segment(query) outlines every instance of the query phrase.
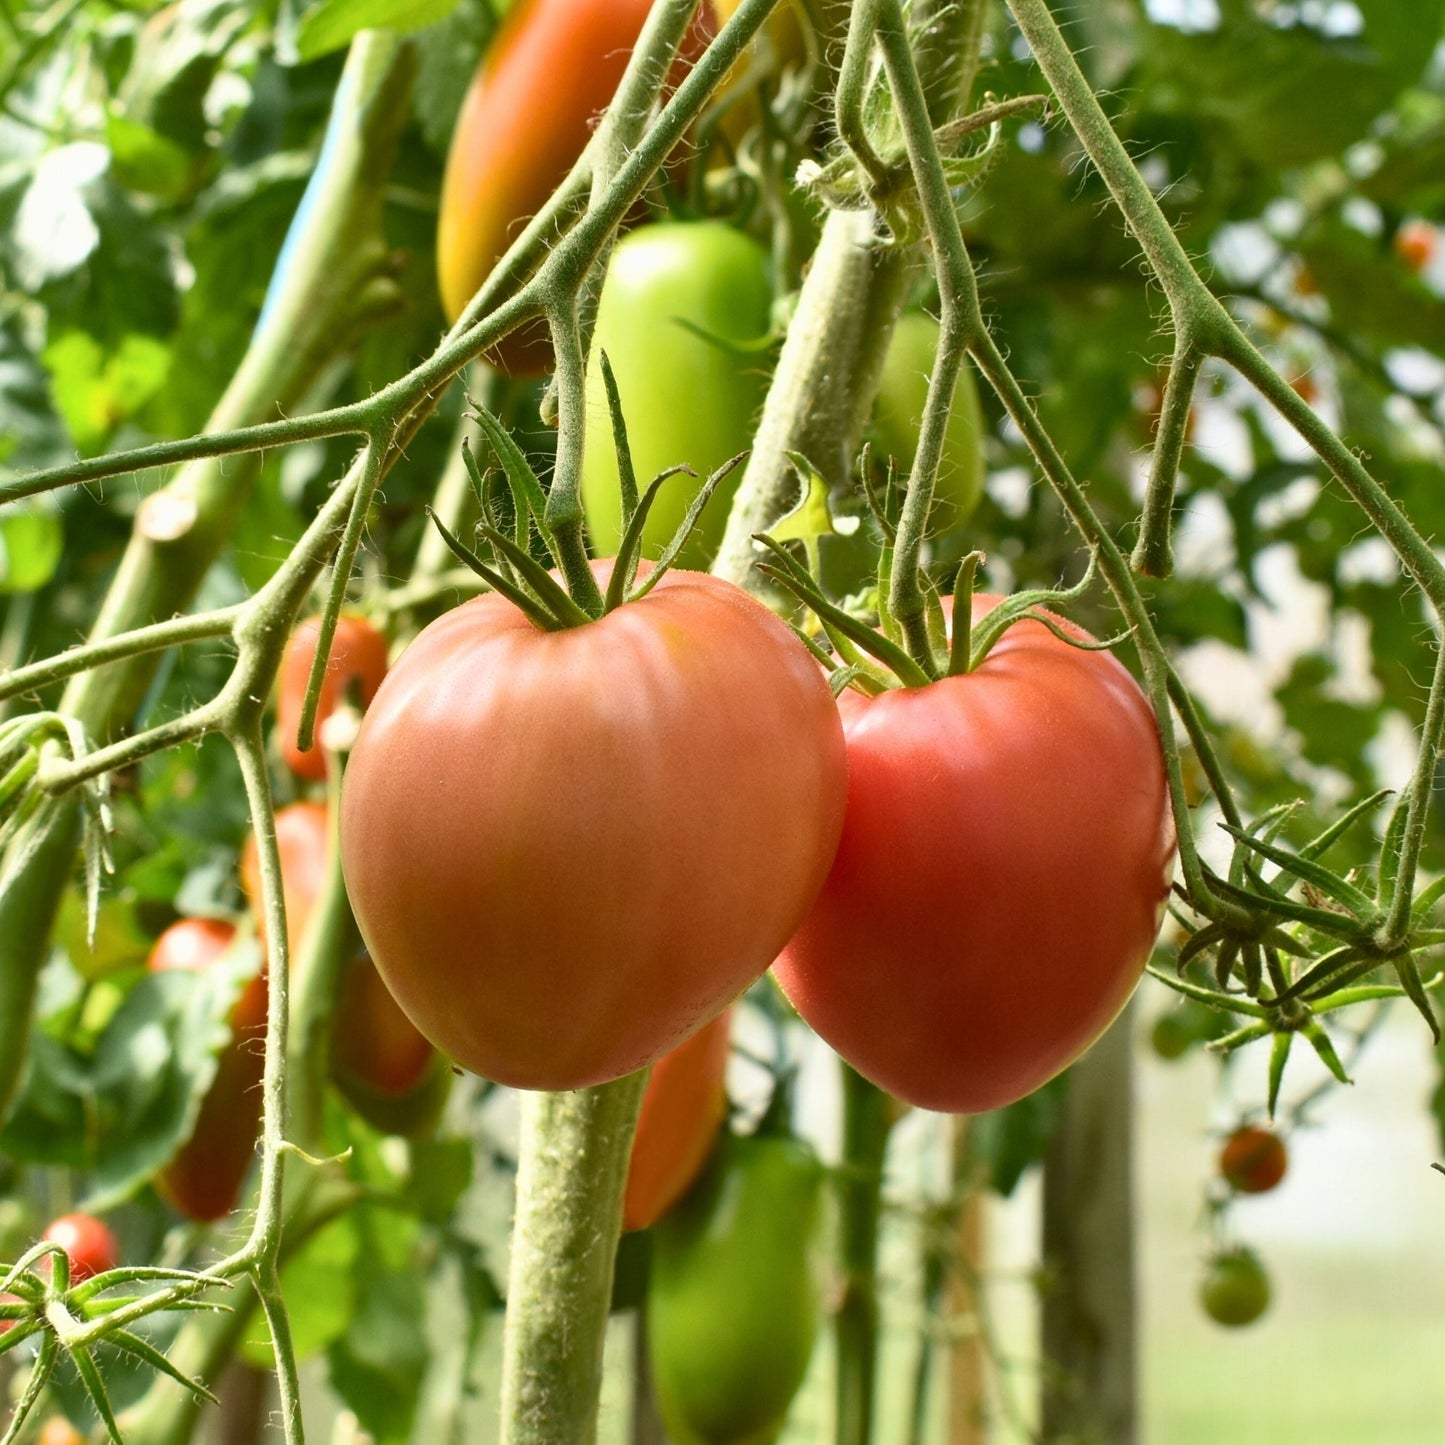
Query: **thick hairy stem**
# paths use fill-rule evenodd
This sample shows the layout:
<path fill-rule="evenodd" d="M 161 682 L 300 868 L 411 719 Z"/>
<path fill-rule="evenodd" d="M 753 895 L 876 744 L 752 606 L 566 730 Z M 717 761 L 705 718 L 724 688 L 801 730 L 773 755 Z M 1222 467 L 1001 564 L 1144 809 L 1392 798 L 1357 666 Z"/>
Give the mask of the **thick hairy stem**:
<path fill-rule="evenodd" d="M 750 576 L 755 555 L 754 533 L 769 529 L 796 499 L 799 485 L 786 453 L 800 451 L 834 485 L 848 476 L 877 391 L 888 340 L 903 303 L 907 279 L 907 257 L 895 249 L 878 246 L 875 219 L 870 212 L 838 212 L 828 215 L 785 340 L 713 571 L 742 585 Z"/>
<path fill-rule="evenodd" d="M 647 1071 L 641 1071 L 615 1082 L 570 1093 L 523 1094 L 516 1219 L 513 1232 L 503 1352 L 501 1445 L 589 1445 L 595 1436 L 603 1354 L 626 1172 Z"/>
<path fill-rule="evenodd" d="M 889 1132 L 889 1096 L 847 1065 L 842 1063 L 843 1105 L 843 1145 L 840 1184 L 841 1226 L 840 1252 L 844 1273 L 844 1294 L 833 1323 L 836 1346 L 836 1445 L 868 1445 L 872 1439 L 878 1344 L 879 1308 L 877 1293 L 877 1262 L 883 1168 Z"/>

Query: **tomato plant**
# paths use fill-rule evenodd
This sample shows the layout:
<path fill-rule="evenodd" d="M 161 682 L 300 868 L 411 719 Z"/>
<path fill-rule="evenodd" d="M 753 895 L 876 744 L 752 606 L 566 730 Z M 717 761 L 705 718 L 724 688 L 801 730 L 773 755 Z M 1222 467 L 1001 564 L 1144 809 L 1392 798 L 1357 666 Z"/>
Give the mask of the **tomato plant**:
<path fill-rule="evenodd" d="M 501 1084 L 558 1091 L 618 1077 L 655 1060 L 715 1014 L 765 969 L 805 911 L 827 871 L 841 823 L 846 767 L 837 713 L 821 674 L 781 621 L 738 589 L 706 574 L 668 572 L 651 592 L 584 626 L 544 632 L 499 594 L 483 595 L 433 622 L 400 657 L 366 716 L 344 780 L 341 821 L 344 870 L 357 919 L 376 965 L 403 1009 L 432 1041 L 459 1064 Z"/>
<path fill-rule="evenodd" d="M 540 208 L 585 148 L 593 119 L 613 97 L 650 6 L 650 0 L 522 0 L 510 11 L 476 75 L 455 126 L 442 187 L 437 236 L 438 276 L 446 316 L 454 321 L 528 219 Z M 540 323 L 512 334 L 493 355 L 513 375 L 542 372 L 550 361 L 550 340 Z M 695 54 L 710 27 L 705 5 L 685 53 Z M 539 93 L 548 96 L 546 105 L 536 103 Z"/>
<path fill-rule="evenodd" d="M 660 1409 L 672 1438 L 682 1445 L 722 1445 L 769 1438 L 781 1424 L 805 1374 L 822 1318 L 820 1234 L 824 1216 L 824 1173 L 810 1147 L 793 1138 L 755 1135 L 747 1138 L 725 1137 L 698 1186 L 656 1226 L 647 1313 L 648 1347 Z"/>
<path fill-rule="evenodd" d="M 63 1248 L 70 1261 L 70 1279 L 72 1285 L 115 1268 L 120 1260 L 119 1244 L 109 1227 L 94 1215 L 82 1212 L 71 1212 L 55 1219 L 45 1229 L 42 1238 Z"/>
<path fill-rule="evenodd" d="M 1255 1252 L 1245 1247 L 1236 1247 L 1218 1253 L 1209 1261 L 1200 1288 L 1200 1300 L 1207 1314 L 1219 1324 L 1230 1327 L 1241 1327 L 1256 1321 L 1267 1309 L 1271 1298 L 1271 1286 L 1263 1266 Z"/>
<path fill-rule="evenodd" d="M 643 487 L 664 468 L 686 463 L 702 478 L 748 446 L 767 384 L 769 354 L 755 349 L 768 332 L 773 294 L 767 253 L 750 237 L 720 222 L 659 223 L 633 231 L 615 246 L 600 297 L 587 383 L 588 427 L 582 486 L 590 533 L 600 553 L 614 554 L 623 535 L 617 465 L 608 418 L 608 406 L 598 358 L 605 351 L 613 370 L 624 412 L 638 485 Z M 648 517 L 644 534 L 644 554 L 656 557 L 676 533 L 700 482 L 681 473 L 664 483 Z M 704 568 L 718 549 L 738 475 L 736 471 L 720 485 L 679 559 L 679 566 Z"/>
<path fill-rule="evenodd" d="M 1235 1130 L 1225 1141 L 1219 1156 L 1219 1173 L 1238 1192 L 1252 1194 L 1267 1192 L 1277 1187 L 1284 1177 L 1288 1166 L 1288 1152 L 1284 1141 L 1271 1129 L 1245 1124 Z"/>
<path fill-rule="evenodd" d="M 261 1113 L 268 992 L 265 973 L 258 973 L 245 987 L 230 1013 L 231 1038 L 217 1057 L 215 1075 L 199 1107 L 189 1137 L 156 1178 L 155 1188 L 179 1213 L 199 1222 L 217 1221 L 233 1209 L 255 1156 Z M 147 964 L 152 971 L 182 968 L 199 972 L 215 964 L 231 946 L 237 933 L 234 924 L 214 918 L 185 918 L 172 925 L 156 940 Z"/>
<path fill-rule="evenodd" d="M 655 1063 L 644 1094 L 632 1148 L 623 1206 L 623 1230 L 635 1230 L 651 1226 L 681 1199 L 702 1170 L 727 1113 L 726 1075 L 733 1011 L 726 1010 Z"/>
<path fill-rule="evenodd" d="M 776 976 L 801 1016 L 861 1073 L 907 1103 L 968 1114 L 997 1108 L 1024 1096 L 1069 1065 L 1105 1029 L 1132 992 L 1154 941 L 1172 873 L 1174 840 L 1157 728 L 1147 700 L 1121 664 L 1107 653 L 1069 645 L 1037 620 L 1015 621 L 973 671 L 927 684 L 840 698 L 849 755 L 848 809 L 837 857 L 818 901 L 778 961 Z M 978 595 L 972 616 L 984 616 L 1001 599 Z"/>
<path fill-rule="evenodd" d="M 317 617 L 301 621 L 288 641 L 278 675 L 277 724 L 283 760 L 297 776 L 314 781 L 326 777 L 326 755 L 319 736 L 322 725 L 339 704 L 354 696 L 363 709 L 374 695 L 387 669 L 387 640 L 366 618 L 344 612 L 338 619 L 330 655 L 320 689 L 312 747 L 303 751 L 297 745 L 297 733 L 309 676 L 315 658 L 320 622 Z"/>

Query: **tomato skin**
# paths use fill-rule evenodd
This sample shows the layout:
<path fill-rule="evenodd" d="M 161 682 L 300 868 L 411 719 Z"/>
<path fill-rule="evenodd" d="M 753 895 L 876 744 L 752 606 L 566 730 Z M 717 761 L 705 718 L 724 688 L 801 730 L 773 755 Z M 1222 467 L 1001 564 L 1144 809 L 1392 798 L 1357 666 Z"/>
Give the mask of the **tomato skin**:
<path fill-rule="evenodd" d="M 234 1208 L 253 1160 L 260 1128 L 268 990 L 264 973 L 258 973 L 246 986 L 233 1007 L 230 1019 L 232 1037 L 217 1056 L 215 1074 L 198 1113 L 190 1136 L 154 1181 L 157 1191 L 182 1215 L 205 1224 L 222 1218 Z M 181 968 L 201 971 L 215 964 L 231 945 L 237 932 L 234 924 L 211 918 L 186 918 L 172 925 L 157 939 L 147 964 L 151 971 Z"/>
<path fill-rule="evenodd" d="M 775 976 L 802 1017 L 859 1072 L 910 1105 L 949 1112 L 978 1113 L 1018 1100 L 1060 1072 L 1095 1040 L 1128 1000 L 1151 950 L 1170 885 L 1175 844 L 1161 748 L 1150 705 L 1122 665 L 1107 653 L 1070 647 L 1035 620 L 1013 625 L 972 673 L 921 687 L 840 698 L 849 753 L 849 808 L 833 869 L 812 911 L 779 959 Z M 977 596 L 975 620 L 1001 599 Z"/>
<path fill-rule="evenodd" d="M 1269 1192 L 1278 1186 L 1286 1174 L 1288 1165 L 1288 1151 L 1282 1139 L 1271 1129 L 1245 1125 L 1235 1130 L 1223 1144 L 1219 1157 L 1219 1172 L 1236 1192 L 1250 1194 Z"/>
<path fill-rule="evenodd" d="M 632 1148 L 623 1206 L 623 1231 L 649 1228 L 683 1197 L 703 1168 L 727 1113 L 726 1077 L 732 1016 L 729 1008 L 655 1063 L 645 1091 Z"/>
<path fill-rule="evenodd" d="M 678 475 L 663 484 L 644 528 L 644 554 L 655 559 L 674 536 L 703 478 L 725 461 L 748 447 L 768 383 L 768 356 L 733 352 L 686 329 L 692 325 L 724 342 L 753 343 L 769 331 L 773 295 L 768 254 L 754 239 L 718 221 L 659 223 L 629 233 L 614 248 L 600 296 L 587 378 L 587 439 L 582 472 L 582 493 L 591 539 L 599 554 L 614 555 L 623 535 L 617 463 L 599 357 L 605 350 L 619 388 L 639 490 L 667 467 L 687 463 L 699 478 Z M 741 468 L 719 486 L 679 559 L 681 566 L 704 570 L 718 550 Z"/>
<path fill-rule="evenodd" d="M 298 802 L 278 809 L 274 818 L 286 914 L 287 940 L 294 958 L 326 881 L 329 824 L 326 805 L 318 802 Z M 249 834 L 241 850 L 240 870 L 243 889 L 265 942 L 264 913 L 259 848 L 254 834 Z"/>
<path fill-rule="evenodd" d="M 809 1146 L 789 1137 L 727 1137 L 697 1187 L 655 1228 L 648 1301 L 648 1346 L 659 1406 L 670 1437 L 683 1445 L 723 1445 L 772 1438 L 805 1376 L 821 1321 L 824 1261 L 820 1247 L 824 1210 L 824 1171 Z"/>
<path fill-rule="evenodd" d="M 898 319 L 886 354 L 872 421 L 876 455 L 883 464 L 892 455 L 900 482 L 907 479 L 914 459 L 927 397 L 928 379 L 934 368 L 940 328 L 938 322 L 921 311 L 905 313 Z M 970 363 L 965 359 L 956 385 L 937 476 L 929 528 L 930 535 L 946 535 L 962 527 L 974 511 L 983 492 L 984 472 L 982 444 L 983 425 L 977 389 Z"/>
<path fill-rule="evenodd" d="M 1207 1314 L 1216 1322 L 1227 1327 L 1241 1327 L 1254 1322 L 1267 1310 L 1271 1299 L 1271 1285 L 1262 1264 L 1254 1252 L 1243 1246 L 1218 1253 L 1208 1264 L 1200 1288 L 1200 1301 Z"/>
<path fill-rule="evenodd" d="M 594 117 L 610 103 L 650 8 L 650 0 L 520 0 L 507 15 L 466 96 L 455 127 L 443 181 L 438 226 L 438 278 L 447 320 L 455 322 L 502 255 L 567 174 L 589 141 Z M 536 375 L 550 366 L 551 348 L 546 328 L 539 323 L 514 332 L 488 357 L 514 376 Z M 696 57 L 712 27 L 707 5 L 702 6 L 682 55 Z"/>
<path fill-rule="evenodd" d="M 363 617 L 343 613 L 338 619 L 331 652 L 320 689 L 313 746 L 303 752 L 297 746 L 297 735 L 308 681 L 316 651 L 321 619 L 314 617 L 300 622 L 287 643 L 279 669 L 277 722 L 283 761 L 300 778 L 320 781 L 326 776 L 326 754 L 318 738 L 325 719 L 357 689 L 362 708 L 369 704 L 387 670 L 387 643 L 382 633 Z"/>
<path fill-rule="evenodd" d="M 338 1003 L 333 1035 L 332 1066 L 337 1078 L 357 1082 L 367 1089 L 393 1099 L 407 1095 L 423 1080 L 435 1051 L 397 1005 L 371 960 L 364 952 L 349 962 Z"/>
<path fill-rule="evenodd" d="M 470 600 L 425 629 L 393 668 L 364 721 L 344 781 L 341 816 L 342 859 L 355 914 L 372 957 L 402 1008 L 438 1048 L 466 1068 L 508 1086 L 560 1090 L 604 1082 L 651 1063 L 716 1014 L 762 972 L 801 918 L 826 874 L 841 824 L 847 767 L 837 713 L 820 671 L 781 621 L 740 589 L 710 575 L 672 571 L 647 596 L 581 628 L 542 633 L 497 593 Z"/>
<path fill-rule="evenodd" d="M 119 1245 L 114 1235 L 104 1222 L 92 1215 L 82 1212 L 73 1212 L 54 1219 L 43 1233 L 42 1238 L 61 1246 L 70 1260 L 70 1281 L 73 1285 L 117 1267 L 120 1256 Z"/>

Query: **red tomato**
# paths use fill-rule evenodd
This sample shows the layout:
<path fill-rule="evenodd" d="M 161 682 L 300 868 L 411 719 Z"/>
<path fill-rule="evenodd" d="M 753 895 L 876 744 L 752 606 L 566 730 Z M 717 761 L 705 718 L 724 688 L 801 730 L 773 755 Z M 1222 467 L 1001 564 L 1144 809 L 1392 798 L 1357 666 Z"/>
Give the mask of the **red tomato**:
<path fill-rule="evenodd" d="M 706 1162 L 727 1111 L 725 1077 L 730 1045 L 731 1010 L 726 1010 L 655 1064 L 644 1094 L 631 1156 L 623 1209 L 623 1231 L 648 1228 L 669 1211 L 687 1191 Z"/>
<path fill-rule="evenodd" d="M 342 855 L 352 904 L 372 956 L 398 1002 L 435 1045 L 463 1066 L 505 1085 L 558 1091 L 604 1082 L 651 1063 L 716 1014 L 762 972 L 803 916 L 827 872 L 841 824 L 847 768 L 837 712 L 819 669 L 781 621 L 735 586 L 706 574 L 673 571 L 644 597 L 582 627 L 544 633 L 496 593 L 479 596 L 429 625 L 392 669 L 364 722 L 344 782 L 341 823 Z"/>
<path fill-rule="evenodd" d="M 1426 270 L 1433 261 L 1439 246 L 1439 231 L 1430 223 L 1416 218 L 1402 224 L 1395 234 L 1393 243 L 1396 253 L 1410 270 L 1420 273 Z"/>
<path fill-rule="evenodd" d="M 1219 1170 L 1224 1179 L 1238 1192 L 1252 1194 L 1271 1191 L 1283 1180 L 1288 1166 L 1288 1152 L 1282 1139 L 1272 1129 L 1246 1125 L 1235 1130 L 1224 1143 L 1219 1156 Z"/>
<path fill-rule="evenodd" d="M 443 182 L 438 225 L 438 275 L 444 311 L 454 322 L 525 224 L 551 195 L 584 150 L 597 115 L 610 103 L 651 6 L 651 0 L 520 0 L 508 14 L 465 99 L 455 127 Z M 550 366 L 550 340 L 540 322 L 511 335 L 492 358 L 514 375 L 537 374 Z M 695 58 L 711 30 L 710 11 L 703 5 L 683 54 Z"/>
<path fill-rule="evenodd" d="M 283 807 L 274 815 L 287 918 L 287 936 L 293 958 L 327 879 L 328 813 L 324 803 L 300 802 Z M 243 889 L 265 939 L 259 852 L 254 834 L 248 836 L 241 852 L 240 867 Z"/>
<path fill-rule="evenodd" d="M 847 816 L 836 859 L 818 901 L 778 962 L 777 978 L 802 1017 L 856 1069 L 895 1096 L 919 1107 L 965 1113 L 995 1109 L 1031 1092 L 1076 1059 L 1114 1018 L 1134 988 L 1155 937 L 1170 881 L 1175 844 L 1160 743 L 1150 705 L 1126 670 L 1107 653 L 1070 647 L 1035 620 L 1012 626 L 973 673 L 923 686 L 841 698 L 850 770 Z M 1000 600 L 982 595 L 974 600 L 975 620 Z"/>
<path fill-rule="evenodd" d="M 262 1084 L 268 991 L 265 976 L 258 973 L 242 992 L 231 1012 L 232 1038 L 217 1057 L 216 1072 L 198 1113 L 190 1136 L 156 1179 L 156 1189 L 180 1213 L 198 1222 L 212 1222 L 233 1210 L 254 1158 L 262 1111 Z M 233 942 L 235 925 L 216 919 L 189 918 L 175 923 L 158 938 L 147 965 L 153 971 L 177 968 L 201 970 L 212 966 Z"/>
<path fill-rule="evenodd" d="M 355 690 L 362 708 L 369 704 L 387 670 L 387 640 L 367 619 L 351 614 L 340 615 L 319 696 L 316 720 L 316 736 L 312 748 L 302 751 L 297 746 L 297 734 L 308 680 L 316 652 L 320 618 L 309 618 L 300 623 L 288 641 L 278 673 L 278 728 L 283 759 L 292 772 L 305 779 L 322 780 L 326 773 L 326 754 L 318 739 L 322 724 Z"/>
<path fill-rule="evenodd" d="M 332 1071 L 339 1077 L 393 1099 L 409 1094 L 421 1083 L 435 1054 L 432 1046 L 398 1006 L 370 958 L 362 952 L 349 965 L 338 1002 L 332 1044 Z"/>
<path fill-rule="evenodd" d="M 118 1242 L 108 1226 L 94 1216 L 83 1212 L 73 1212 L 56 1218 L 45 1230 L 42 1239 L 62 1246 L 70 1260 L 70 1281 L 73 1285 L 117 1267 L 120 1255 Z"/>

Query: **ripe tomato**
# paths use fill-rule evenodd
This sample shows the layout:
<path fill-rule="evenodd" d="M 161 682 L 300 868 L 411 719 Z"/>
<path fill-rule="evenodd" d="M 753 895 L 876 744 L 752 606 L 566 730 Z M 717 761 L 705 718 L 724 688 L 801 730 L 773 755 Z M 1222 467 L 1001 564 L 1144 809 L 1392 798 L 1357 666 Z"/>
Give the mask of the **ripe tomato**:
<path fill-rule="evenodd" d="M 1071 647 L 1034 619 L 1013 625 L 973 672 L 920 687 L 840 698 L 849 755 L 848 811 L 835 863 L 815 906 L 778 961 L 776 977 L 802 1017 L 858 1071 L 908 1104 L 969 1114 L 997 1108 L 1029 1094 L 1079 1056 L 1118 1013 L 1136 984 L 1155 937 L 1170 883 L 1175 844 L 1160 743 L 1150 705 L 1126 670 L 1110 654 Z M 975 620 L 998 603 L 997 597 L 977 596 Z"/>
<path fill-rule="evenodd" d="M 265 975 L 259 972 L 242 991 L 230 1014 L 232 1038 L 217 1057 L 216 1072 L 197 1115 L 190 1136 L 157 1177 L 156 1189 L 179 1213 L 199 1222 L 213 1222 L 233 1209 L 254 1158 L 262 1111 L 262 1081 L 268 993 Z M 236 928 L 226 921 L 189 917 L 174 924 L 157 939 L 147 964 L 151 971 L 179 968 L 201 971 L 217 962 L 234 940 Z"/>
<path fill-rule="evenodd" d="M 438 226 L 438 275 L 444 312 L 454 322 L 517 235 L 563 179 L 589 140 L 594 117 L 610 103 L 650 8 L 651 0 L 520 0 L 508 14 L 465 99 L 455 126 L 443 181 Z M 550 364 L 550 341 L 540 323 L 512 334 L 492 358 L 514 375 L 538 374 Z M 696 57 L 712 27 L 707 5 L 702 6 L 683 55 Z"/>
<path fill-rule="evenodd" d="M 1252 1194 L 1271 1191 L 1282 1181 L 1288 1167 L 1288 1152 L 1283 1140 L 1272 1129 L 1245 1125 L 1235 1130 L 1224 1143 L 1219 1156 L 1219 1172 L 1237 1192 Z"/>
<path fill-rule="evenodd" d="M 601 293 L 587 380 L 587 440 L 582 473 L 582 494 L 592 540 L 599 554 L 615 554 L 622 534 L 618 471 L 598 353 L 605 350 L 618 384 L 639 488 L 669 466 L 687 463 L 702 477 L 751 444 L 754 420 L 764 398 L 770 365 L 768 355 L 730 351 L 726 343 L 754 343 L 769 331 L 772 296 L 768 255 L 753 239 L 719 221 L 648 225 L 626 236 L 614 249 Z M 700 484 L 684 474 L 665 482 L 650 511 L 644 533 L 644 554 L 656 558 L 672 538 Z M 679 565 L 705 570 L 719 546 L 739 474 L 736 470 L 720 487 L 689 540 Z M 694 327 L 720 340 L 712 341 L 687 328 Z"/>
<path fill-rule="evenodd" d="M 325 779 L 326 753 L 319 741 L 320 728 L 328 716 L 356 690 L 361 707 L 369 704 L 387 670 L 387 640 L 366 618 L 351 614 L 340 615 L 319 697 L 316 719 L 317 737 L 305 752 L 297 747 L 297 734 L 309 676 L 315 656 L 320 618 L 309 618 L 300 623 L 288 641 L 278 673 L 278 729 L 283 760 L 295 775 L 310 780 Z"/>
<path fill-rule="evenodd" d="M 906 480 L 913 462 L 926 403 L 929 377 L 934 366 L 939 334 L 939 323 L 921 311 L 906 313 L 899 318 L 887 351 L 872 420 L 873 439 L 880 463 L 893 456 L 899 480 Z M 929 533 L 943 536 L 961 529 L 972 514 L 982 494 L 984 477 L 983 426 L 977 389 L 970 365 L 965 362 L 956 385 L 936 483 Z"/>
<path fill-rule="evenodd" d="M 114 1235 L 106 1224 L 94 1216 L 84 1212 L 73 1212 L 54 1219 L 44 1232 L 42 1238 L 61 1246 L 70 1260 L 70 1281 L 73 1285 L 117 1267 L 120 1256 L 119 1245 Z"/>
<path fill-rule="evenodd" d="M 422 1080 L 434 1055 L 432 1047 L 396 1004 L 371 959 L 364 952 L 351 961 L 343 981 L 333 1033 L 332 1062 L 335 1075 L 392 1098 L 408 1095 Z"/>
<path fill-rule="evenodd" d="M 660 1409 L 671 1439 L 715 1445 L 772 1438 L 803 1380 L 821 1322 L 823 1265 L 820 1242 L 824 1211 L 824 1171 L 808 1146 L 790 1137 L 725 1137 L 699 1185 L 656 1227 L 648 1297 L 648 1347 Z"/>
<path fill-rule="evenodd" d="M 1439 247 L 1439 232 L 1435 226 L 1425 220 L 1413 219 L 1402 224 L 1396 232 L 1393 243 L 1396 253 L 1409 269 L 1418 274 L 1426 270 L 1434 259 Z"/>
<path fill-rule="evenodd" d="M 483 594 L 424 629 L 390 673 L 365 719 L 345 777 L 340 821 L 344 871 L 362 936 L 395 998 L 433 1043 L 463 1066 L 507 1086 L 562 1090 L 603 1082 L 651 1063 L 716 1014 L 759 975 L 802 917 L 827 872 L 841 824 L 847 769 L 838 716 L 821 673 L 781 621 L 739 589 L 707 574 L 673 571 L 644 597 L 580 628 L 542 632 L 498 594 Z"/>
<path fill-rule="evenodd" d="M 294 958 L 327 876 L 328 814 L 325 804 L 302 801 L 279 809 L 274 817 L 287 917 L 287 938 Z M 243 890 L 265 938 L 259 851 L 254 835 L 248 835 L 241 852 L 240 867 Z"/>
<path fill-rule="evenodd" d="M 1269 1279 L 1258 1256 L 1249 1248 L 1238 1247 L 1218 1253 L 1208 1264 L 1200 1288 L 1200 1300 L 1207 1314 L 1219 1324 L 1229 1327 L 1241 1327 L 1256 1321 L 1267 1309 L 1271 1298 Z"/>
<path fill-rule="evenodd" d="M 731 1010 L 726 1010 L 655 1064 L 645 1091 L 632 1148 L 623 1207 L 623 1231 L 649 1228 L 681 1199 L 702 1170 L 727 1113 L 725 1078 L 730 1044 Z"/>
<path fill-rule="evenodd" d="M 386 1108 L 387 1104 L 408 1098 L 422 1085 L 435 1056 L 433 1049 L 397 1005 L 369 959 L 364 955 L 352 962 L 341 985 L 332 1035 L 332 1070 L 337 1083 L 363 1117 L 390 1132 L 413 1132 L 396 1124 L 399 1119 L 414 1121 L 444 1100 L 448 1079 L 428 1092 L 427 1110 Z M 275 821 L 290 945 L 295 958 L 327 878 L 330 819 L 325 804 L 301 802 L 279 809 Z M 241 869 L 244 890 L 259 921 L 261 894 L 259 852 L 253 835 L 242 848 Z"/>

